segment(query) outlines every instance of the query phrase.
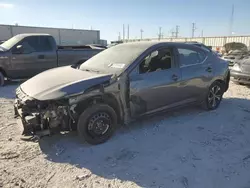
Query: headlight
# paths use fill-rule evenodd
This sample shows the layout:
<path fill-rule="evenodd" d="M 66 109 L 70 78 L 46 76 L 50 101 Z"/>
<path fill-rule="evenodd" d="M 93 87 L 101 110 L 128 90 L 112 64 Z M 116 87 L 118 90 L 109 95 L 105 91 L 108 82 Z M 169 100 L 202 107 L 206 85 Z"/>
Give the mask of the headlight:
<path fill-rule="evenodd" d="M 235 63 L 232 69 L 236 71 L 242 72 L 241 71 L 241 69 L 239 64 Z"/>

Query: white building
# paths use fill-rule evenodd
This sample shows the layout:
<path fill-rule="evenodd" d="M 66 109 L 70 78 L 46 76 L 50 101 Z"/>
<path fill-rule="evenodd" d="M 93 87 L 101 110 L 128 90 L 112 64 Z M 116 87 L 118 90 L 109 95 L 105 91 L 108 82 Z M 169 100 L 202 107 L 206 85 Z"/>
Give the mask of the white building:
<path fill-rule="evenodd" d="M 220 50 L 226 43 L 236 42 L 245 44 L 248 47 L 250 47 L 250 35 L 246 36 L 226 36 L 206 37 L 184 38 L 185 37 L 178 38 L 161 38 L 163 39 L 155 38 L 142 39 L 137 39 L 125 40 L 125 42 L 146 41 L 158 41 L 175 42 L 183 42 L 194 41 L 199 42 L 211 47 L 216 50 Z"/>
<path fill-rule="evenodd" d="M 10 38 L 18 34 L 25 33 L 44 33 L 52 35 L 55 39 L 58 45 L 75 45 L 96 44 L 103 44 L 103 41 L 106 41 L 100 39 L 100 31 L 98 30 L 90 30 L 70 29 L 55 28 L 39 27 L 20 26 L 16 25 L 1 25 L 0 23 L 0 41 L 8 40 Z"/>

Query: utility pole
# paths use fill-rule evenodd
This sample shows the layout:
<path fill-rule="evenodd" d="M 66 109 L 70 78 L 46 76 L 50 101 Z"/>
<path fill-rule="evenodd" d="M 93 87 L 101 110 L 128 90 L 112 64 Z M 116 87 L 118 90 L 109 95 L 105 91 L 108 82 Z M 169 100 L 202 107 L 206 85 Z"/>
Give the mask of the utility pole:
<path fill-rule="evenodd" d="M 123 23 L 123 40 L 125 40 L 125 25 Z"/>
<path fill-rule="evenodd" d="M 129 40 L 129 31 L 130 33 L 129 29 L 129 25 L 128 23 L 127 30 L 127 40 Z"/>
<path fill-rule="evenodd" d="M 161 29 L 163 28 L 159 27 L 159 34 L 158 35 L 160 41 L 161 38 L 162 33 L 161 35 Z"/>
<path fill-rule="evenodd" d="M 173 32 L 172 30 L 172 38 L 174 38 L 175 34 L 174 30 Z"/>
<path fill-rule="evenodd" d="M 194 34 L 196 29 L 198 29 L 196 27 L 196 23 L 192 23 L 192 38 L 194 38 Z"/>
<path fill-rule="evenodd" d="M 172 39 L 173 38 L 175 37 L 175 32 L 173 28 L 168 32 L 172 35 L 170 35 Z"/>
<path fill-rule="evenodd" d="M 232 35 L 233 31 L 233 27 L 234 17 L 234 3 L 232 6 L 232 9 L 230 21 L 229 31 L 229 35 Z"/>
<path fill-rule="evenodd" d="M 144 31 L 142 29 L 140 30 L 141 36 L 141 41 L 142 39 L 142 35 Z"/>
<path fill-rule="evenodd" d="M 203 29 L 201 32 L 201 37 L 203 37 Z"/>
<path fill-rule="evenodd" d="M 179 26 L 177 24 L 176 27 L 175 37 L 178 38 L 179 30 Z"/>
<path fill-rule="evenodd" d="M 118 37 L 118 41 L 122 40 L 121 39 L 121 33 L 119 31 Z"/>

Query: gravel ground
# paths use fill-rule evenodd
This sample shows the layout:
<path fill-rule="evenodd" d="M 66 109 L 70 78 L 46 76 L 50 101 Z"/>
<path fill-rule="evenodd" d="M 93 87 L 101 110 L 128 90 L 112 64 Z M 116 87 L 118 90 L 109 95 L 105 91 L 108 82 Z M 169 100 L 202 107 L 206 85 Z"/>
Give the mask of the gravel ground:
<path fill-rule="evenodd" d="M 10 85 L 0 89 L 0 187 L 72 187 L 76 188 L 81 187 L 134 188 L 132 187 L 195 188 L 250 188 L 250 182 L 250 93 L 250 88 L 230 83 L 230 89 L 226 93 L 219 109 L 209 112 L 193 107 L 187 108 L 173 112 L 166 113 L 131 124 L 120 129 L 112 139 L 102 145 L 90 146 L 80 141 L 75 133 L 61 134 L 43 138 L 38 141 L 25 141 L 21 139 L 21 128 L 17 126 L 16 121 L 13 117 L 13 104 L 14 91 L 17 85 Z"/>

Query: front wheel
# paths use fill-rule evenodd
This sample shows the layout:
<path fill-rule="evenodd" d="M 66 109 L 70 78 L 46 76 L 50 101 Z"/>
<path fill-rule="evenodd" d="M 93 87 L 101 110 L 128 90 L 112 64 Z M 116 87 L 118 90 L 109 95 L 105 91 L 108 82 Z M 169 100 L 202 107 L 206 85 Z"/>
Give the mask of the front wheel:
<path fill-rule="evenodd" d="M 84 138 L 89 144 L 93 144 L 94 145 L 103 143 L 109 139 L 113 134 L 114 133 L 117 126 L 117 117 L 116 113 L 113 108 L 108 105 L 104 104 L 96 104 L 89 107 L 80 115 L 77 126 L 78 134 Z"/>
<path fill-rule="evenodd" d="M 223 84 L 219 83 L 221 82 L 215 81 L 209 88 L 209 90 L 206 96 L 206 98 L 204 102 L 205 108 L 208 110 L 213 110 L 218 108 L 220 104 L 224 93 L 224 89 Z"/>

